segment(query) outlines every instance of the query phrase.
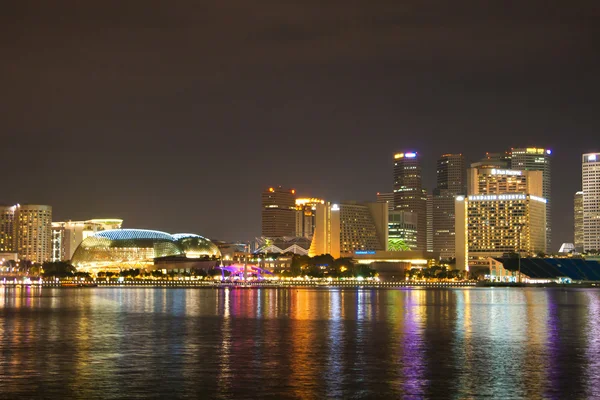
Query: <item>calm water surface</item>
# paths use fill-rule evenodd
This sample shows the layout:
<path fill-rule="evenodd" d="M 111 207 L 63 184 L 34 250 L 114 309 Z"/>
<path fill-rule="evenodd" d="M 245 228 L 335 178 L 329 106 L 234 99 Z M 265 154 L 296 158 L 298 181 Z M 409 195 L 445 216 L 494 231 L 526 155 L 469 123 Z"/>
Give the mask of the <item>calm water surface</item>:
<path fill-rule="evenodd" d="M 600 398 L 600 291 L 571 289 L 510 289 L 502 288 L 369 290 L 351 289 L 106 289 L 0 289 L 0 398 L 95 398 L 163 398 L 167 397 L 214 398 L 483 398 Z"/>

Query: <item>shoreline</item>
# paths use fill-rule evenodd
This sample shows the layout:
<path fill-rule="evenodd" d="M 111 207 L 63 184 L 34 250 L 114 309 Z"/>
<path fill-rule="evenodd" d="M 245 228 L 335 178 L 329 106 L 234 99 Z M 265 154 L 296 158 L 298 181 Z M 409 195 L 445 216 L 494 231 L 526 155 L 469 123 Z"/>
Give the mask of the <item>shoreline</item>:
<path fill-rule="evenodd" d="M 289 288 L 318 288 L 325 289 L 340 288 L 363 289 L 386 289 L 409 288 L 431 289 L 442 288 L 595 288 L 600 289 L 600 282 L 596 283 L 591 282 L 566 284 L 548 283 L 529 284 L 523 283 L 477 282 L 406 282 L 402 281 L 376 282 L 367 281 L 363 282 L 348 282 L 344 281 L 336 282 L 294 281 L 276 282 L 248 282 L 244 283 L 238 282 L 188 281 L 147 281 L 140 280 L 119 282 L 84 281 L 76 283 L 51 281 L 39 283 L 5 282 L 0 284 L 5 288 L 49 288 L 72 289 L 101 288 L 187 288 L 210 289 L 222 289 L 226 288 L 235 289 Z"/>

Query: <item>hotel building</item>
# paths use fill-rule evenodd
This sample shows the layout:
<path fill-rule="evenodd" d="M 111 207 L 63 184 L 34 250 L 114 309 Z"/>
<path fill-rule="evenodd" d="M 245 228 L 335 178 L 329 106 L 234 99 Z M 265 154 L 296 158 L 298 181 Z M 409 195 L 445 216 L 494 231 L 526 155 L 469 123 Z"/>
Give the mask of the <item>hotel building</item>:
<path fill-rule="evenodd" d="M 427 195 L 422 186 L 421 167 L 418 154 L 415 152 L 403 152 L 394 154 L 394 209 L 400 211 L 406 211 L 416 213 L 418 221 L 417 244 L 416 250 L 427 251 Z"/>
<path fill-rule="evenodd" d="M 271 238 L 289 236 L 291 237 L 296 236 L 296 199 L 295 190 L 291 189 L 285 189 L 280 186 L 275 188 L 273 187 L 269 188 L 262 193 L 262 236 Z"/>
<path fill-rule="evenodd" d="M 21 260 L 28 260 L 32 262 L 39 263 L 50 260 L 52 255 L 51 233 L 52 211 L 52 207 L 47 205 L 17 205 L 15 208 L 15 226 L 16 246 L 15 251 Z"/>
<path fill-rule="evenodd" d="M 325 254 L 330 254 L 335 258 L 352 256 L 358 252 L 382 250 L 386 251 L 388 240 L 388 208 L 386 203 L 369 203 L 347 202 L 336 204 L 328 203 L 322 204 L 317 204 L 315 212 L 315 230 L 309 252 L 310 257 Z"/>
<path fill-rule="evenodd" d="M 546 251 L 545 208 L 546 200 L 538 196 L 521 193 L 496 194 L 461 196 L 456 197 L 456 268 L 469 270 L 469 266 L 486 264 L 485 259 L 489 257 L 500 257 L 508 253 L 523 253 L 530 255 Z"/>
<path fill-rule="evenodd" d="M 600 250 L 600 153 L 588 153 L 582 155 L 582 175 L 583 209 L 583 251 Z"/>
<path fill-rule="evenodd" d="M 456 229 L 456 250 L 457 268 L 466 269 L 472 265 L 480 265 L 488 257 L 498 257 L 506 253 L 516 252 L 530 254 L 546 251 L 546 231 L 545 210 L 546 200 L 542 196 L 543 188 L 542 171 L 527 171 L 499 169 L 482 165 L 469 169 L 467 187 L 468 197 L 458 196 L 455 201 Z"/>

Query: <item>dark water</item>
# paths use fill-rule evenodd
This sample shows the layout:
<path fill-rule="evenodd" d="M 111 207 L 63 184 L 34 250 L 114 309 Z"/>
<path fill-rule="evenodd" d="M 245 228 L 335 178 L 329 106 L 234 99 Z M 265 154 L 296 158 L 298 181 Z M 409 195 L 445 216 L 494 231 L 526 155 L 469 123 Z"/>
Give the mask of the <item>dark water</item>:
<path fill-rule="evenodd" d="M 568 289 L 450 289 L 446 290 L 268 289 L 248 290 L 186 289 L 0 289 L 0 398 L 121 398 L 125 397 L 254 398 L 535 398 L 600 398 L 600 291 Z"/>

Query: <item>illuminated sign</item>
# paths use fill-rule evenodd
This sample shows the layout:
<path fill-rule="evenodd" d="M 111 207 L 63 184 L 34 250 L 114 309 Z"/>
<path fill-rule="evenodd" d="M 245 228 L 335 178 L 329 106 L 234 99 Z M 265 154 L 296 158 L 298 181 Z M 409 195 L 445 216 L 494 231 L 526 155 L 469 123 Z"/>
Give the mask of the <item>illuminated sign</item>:
<path fill-rule="evenodd" d="M 468 199 L 470 201 L 485 201 L 508 200 L 526 200 L 526 195 L 522 194 L 505 194 L 501 195 L 479 195 L 469 196 Z"/>
<path fill-rule="evenodd" d="M 510 176 L 522 175 L 522 171 L 518 170 L 510 170 L 496 169 L 492 169 L 491 174 L 494 175 L 512 175 Z"/>
<path fill-rule="evenodd" d="M 456 199 L 456 201 L 464 201 L 464 196 L 457 196 Z"/>
<path fill-rule="evenodd" d="M 331 207 L 331 211 L 339 211 L 340 209 L 339 210 L 339 205 L 337 204 L 333 204 Z"/>
<path fill-rule="evenodd" d="M 530 199 L 541 202 L 546 203 L 547 203 L 547 200 L 544 198 L 531 195 L 530 194 Z"/>
<path fill-rule="evenodd" d="M 597 156 L 596 154 L 592 154 L 588 156 L 588 161 L 595 161 L 597 160 Z"/>
<path fill-rule="evenodd" d="M 553 154 L 551 153 L 553 152 L 549 149 L 545 151 L 547 152 L 546 153 L 549 155 Z"/>
<path fill-rule="evenodd" d="M 406 153 L 405 152 L 404 157 L 409 158 L 414 158 L 416 157 L 416 153 L 412 152 L 410 153 Z"/>
<path fill-rule="evenodd" d="M 372 255 L 376 253 L 375 251 L 371 250 L 358 250 L 353 253 L 356 255 Z"/>

